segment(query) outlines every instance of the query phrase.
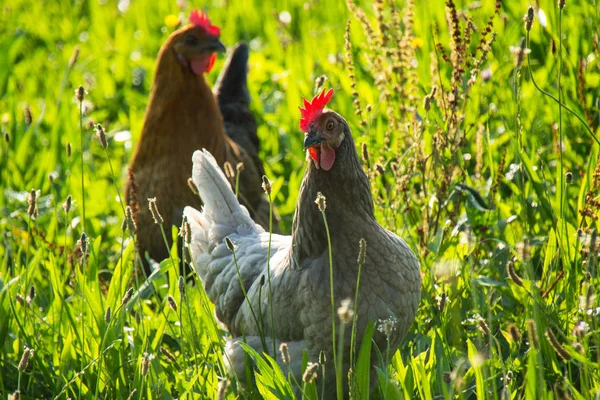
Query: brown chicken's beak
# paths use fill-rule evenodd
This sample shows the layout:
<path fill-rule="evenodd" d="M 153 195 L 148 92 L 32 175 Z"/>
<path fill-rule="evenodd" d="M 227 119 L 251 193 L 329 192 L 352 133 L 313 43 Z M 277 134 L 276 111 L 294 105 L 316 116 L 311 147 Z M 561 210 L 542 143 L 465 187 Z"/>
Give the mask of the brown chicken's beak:
<path fill-rule="evenodd" d="M 303 146 L 305 151 L 311 147 L 315 146 L 319 144 L 323 141 L 323 138 L 318 135 L 315 131 L 312 130 L 308 133 L 307 133 L 305 137 Z"/>
<path fill-rule="evenodd" d="M 214 52 L 225 52 L 226 48 L 223 44 L 219 39 L 218 37 L 214 37 L 209 40 L 206 43 L 203 47 L 204 52 L 205 51 Z"/>

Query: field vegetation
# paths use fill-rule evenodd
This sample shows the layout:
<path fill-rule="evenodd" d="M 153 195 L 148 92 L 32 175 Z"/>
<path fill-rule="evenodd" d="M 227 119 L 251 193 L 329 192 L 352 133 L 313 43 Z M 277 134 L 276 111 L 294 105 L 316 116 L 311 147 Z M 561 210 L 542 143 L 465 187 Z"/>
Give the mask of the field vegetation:
<path fill-rule="evenodd" d="M 600 210 L 600 45 L 600 5 L 597 0 L 516 2 L 446 0 L 419 1 L 215 0 L 205 2 L 133 0 L 3 0 L 0 9 L 0 290 L 0 395 L 27 398 L 283 398 L 292 394 L 293 379 L 257 354 L 256 387 L 246 393 L 226 374 L 222 358 L 224 333 L 215 322 L 211 305 L 198 281 L 179 279 L 178 270 L 168 259 L 148 278 L 140 268 L 134 237 L 126 224 L 122 197 L 127 165 L 138 138 L 161 44 L 195 6 L 207 11 L 228 47 L 244 39 L 251 47 L 249 82 L 253 109 L 258 117 L 262 156 L 283 232 L 289 232 L 305 164 L 298 106 L 322 88 L 336 89 L 330 106 L 348 119 L 370 178 L 379 222 L 405 239 L 421 260 L 423 283 L 420 311 L 400 350 L 373 361 L 381 365 L 371 398 L 587 399 L 600 397 L 598 218 Z M 354 398 L 367 398 L 363 356 L 351 372 Z M 316 398 L 315 381 L 302 382 L 304 398 Z M 101 123 L 106 133 L 107 147 L 98 138 L 94 126 Z M 223 62 L 222 56 L 207 79 L 213 83 Z M 171 258 L 181 257 L 175 245 Z"/>

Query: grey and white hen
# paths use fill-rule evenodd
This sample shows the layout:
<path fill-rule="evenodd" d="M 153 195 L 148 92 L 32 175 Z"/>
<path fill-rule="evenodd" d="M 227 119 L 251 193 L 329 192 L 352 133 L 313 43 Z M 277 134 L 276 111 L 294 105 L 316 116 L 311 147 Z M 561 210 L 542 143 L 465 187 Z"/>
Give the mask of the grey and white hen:
<path fill-rule="evenodd" d="M 327 361 L 326 398 L 334 395 L 335 387 L 332 360 L 332 313 L 330 297 L 329 247 L 323 217 L 315 202 L 319 191 L 326 199 L 326 215 L 330 233 L 333 262 L 333 277 L 336 309 L 344 299 L 354 299 L 358 269 L 357 259 L 360 239 L 364 238 L 367 243 L 366 259 L 361 272 L 357 312 L 357 342 L 360 346 L 369 321 L 376 324 L 381 320 L 396 321 L 388 341 L 382 332 L 375 332 L 374 341 L 383 353 L 389 344 L 390 355 L 394 353 L 415 318 L 420 298 L 421 280 L 418 261 L 406 242 L 376 222 L 368 177 L 363 171 L 348 124 L 340 115 L 330 110 L 323 110 L 334 92 L 330 91 L 315 97 L 311 103 L 305 100 L 300 127 L 306 134 L 304 143 L 311 160 L 304 175 L 296 208 L 291 236 L 272 235 L 270 264 L 272 293 L 270 299 L 267 285 L 261 286 L 261 276 L 266 278 L 269 233 L 251 219 L 247 210 L 239 204 L 226 179 L 207 150 L 195 152 L 193 158 L 193 177 L 204 203 L 202 212 L 187 206 L 184 212 L 191 226 L 192 234 L 191 250 L 198 274 L 210 299 L 215 303 L 216 317 L 226 328 L 231 336 L 226 347 L 226 359 L 240 380 L 244 380 L 244 354 L 240 344 L 243 331 L 248 343 L 259 352 L 263 351 L 259 336 L 262 331 L 267 337 L 267 351 L 273 352 L 271 344 L 287 343 L 291 361 L 290 368 L 299 381 L 301 377 L 302 352 L 306 351 L 310 360 L 316 362 L 321 351 L 325 352 Z M 229 238 L 234 244 L 239 269 L 247 294 L 246 299 L 240 285 L 232 252 L 227 248 L 225 238 Z M 343 376 L 347 377 L 350 337 L 350 329 L 346 329 Z M 270 301 L 273 305 L 273 325 L 270 314 Z M 286 372 L 279 353 L 276 358 Z"/>

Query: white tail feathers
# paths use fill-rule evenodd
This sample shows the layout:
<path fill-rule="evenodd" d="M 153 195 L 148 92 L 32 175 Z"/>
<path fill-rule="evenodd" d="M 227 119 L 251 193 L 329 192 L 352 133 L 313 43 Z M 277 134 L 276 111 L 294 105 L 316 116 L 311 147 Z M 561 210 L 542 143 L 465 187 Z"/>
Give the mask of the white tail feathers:
<path fill-rule="evenodd" d="M 186 207 L 184 213 L 190 224 L 193 236 L 192 240 L 197 248 L 194 252 L 196 257 L 200 253 L 210 251 L 209 247 L 211 243 L 220 243 L 228 235 L 234 233 L 247 233 L 257 230 L 257 227 L 244 206 L 240 205 L 227 179 L 214 158 L 207 150 L 203 149 L 202 151 L 195 151 L 193 155 L 193 165 L 192 178 L 198 190 L 201 199 L 204 205 L 200 212 L 191 207 Z"/>
<path fill-rule="evenodd" d="M 217 208 L 226 213 L 229 211 L 229 214 L 239 211 L 240 205 L 227 179 L 214 158 L 205 148 L 200 151 L 195 151 L 192 158 L 193 164 L 192 178 L 199 191 L 199 194 L 204 204 L 204 212 L 211 211 Z"/>

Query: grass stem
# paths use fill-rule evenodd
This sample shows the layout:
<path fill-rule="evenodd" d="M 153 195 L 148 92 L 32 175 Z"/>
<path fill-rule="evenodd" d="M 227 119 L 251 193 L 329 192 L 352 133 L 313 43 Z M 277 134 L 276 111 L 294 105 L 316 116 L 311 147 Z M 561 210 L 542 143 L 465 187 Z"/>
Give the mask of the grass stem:
<path fill-rule="evenodd" d="M 271 337 L 273 344 L 273 357 L 276 358 L 275 330 L 275 324 L 273 308 L 273 301 L 271 281 L 271 268 L 270 264 L 271 258 L 272 230 L 273 232 L 273 207 L 271 195 L 270 190 L 267 192 L 269 203 L 269 236 L 267 254 L 267 276 L 269 296 L 269 302 L 271 326 Z"/>
<path fill-rule="evenodd" d="M 233 244 L 228 237 L 226 239 L 231 245 L 230 250 L 232 253 L 240 286 L 244 297 L 245 298 L 251 313 L 254 321 L 259 330 L 263 349 L 268 349 L 266 341 L 262 327 L 259 323 L 259 320 L 256 315 L 252 306 L 251 301 L 248 297 L 247 293 L 241 274 L 238 263 L 235 249 Z M 275 352 L 272 357 L 276 357 Z M 274 341 L 274 338 L 271 339 Z M 275 348 L 275 344 L 273 347 Z"/>
<path fill-rule="evenodd" d="M 86 218 L 85 209 L 86 211 L 85 202 L 86 195 L 85 190 L 85 186 L 84 163 L 84 141 L 83 118 L 83 97 L 79 101 L 79 114 L 80 136 L 80 151 L 81 173 L 81 179 L 82 213 L 82 231 L 86 232 L 85 231 L 86 223 Z"/>
<path fill-rule="evenodd" d="M 341 364 L 338 368 L 338 358 L 336 342 L 337 341 L 336 330 L 336 313 L 335 304 L 334 281 L 332 250 L 331 239 L 324 206 L 321 211 L 326 231 L 327 241 L 328 245 L 329 265 L 330 292 L 331 308 L 332 342 L 333 362 L 335 367 L 336 383 L 336 392 L 338 400 L 343 400 L 343 383 L 341 373 Z"/>

